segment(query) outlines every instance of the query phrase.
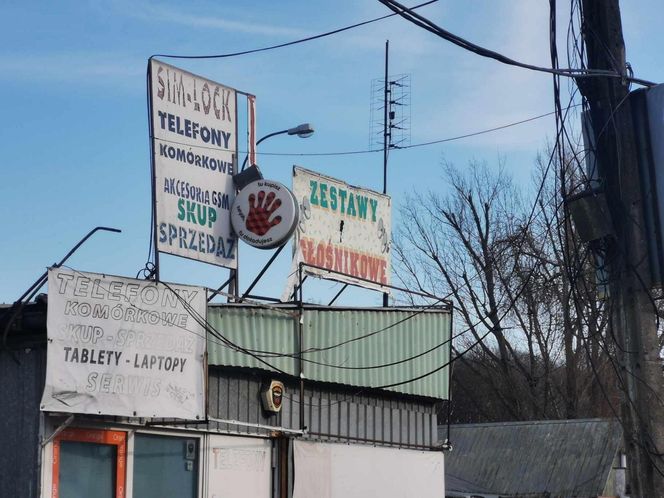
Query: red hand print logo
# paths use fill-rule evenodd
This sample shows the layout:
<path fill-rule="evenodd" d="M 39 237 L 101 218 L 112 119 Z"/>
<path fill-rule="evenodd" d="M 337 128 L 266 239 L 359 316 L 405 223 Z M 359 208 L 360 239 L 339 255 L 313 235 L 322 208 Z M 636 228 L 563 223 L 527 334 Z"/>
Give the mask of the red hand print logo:
<path fill-rule="evenodd" d="M 272 216 L 282 203 L 280 199 L 275 199 L 276 196 L 274 192 L 270 192 L 266 198 L 265 191 L 258 191 L 258 198 L 256 203 L 256 197 L 253 193 L 249 195 L 248 201 L 250 206 L 249 213 L 246 219 L 245 225 L 247 230 L 259 236 L 266 234 L 273 226 L 277 225 L 282 221 L 282 217 L 278 215 L 271 219 Z"/>

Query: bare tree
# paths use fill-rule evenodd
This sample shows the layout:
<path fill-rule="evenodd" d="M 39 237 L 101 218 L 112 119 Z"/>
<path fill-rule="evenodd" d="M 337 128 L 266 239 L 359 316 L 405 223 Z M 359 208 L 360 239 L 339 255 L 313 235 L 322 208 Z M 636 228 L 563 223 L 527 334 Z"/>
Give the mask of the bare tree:
<path fill-rule="evenodd" d="M 560 198 L 560 178 L 550 164 L 540 161 L 534 181 L 537 186 L 536 202 L 528 202 L 500 165 L 493 174 L 486 164 L 472 163 L 463 173 L 447 162 L 444 166 L 446 192 L 411 196 L 401 210 L 404 221 L 395 237 L 394 252 L 398 276 L 406 286 L 441 295 L 450 294 L 455 306 L 458 339 L 452 344 L 456 354 L 471 348 L 456 361 L 453 377 L 454 394 L 463 398 L 455 410 L 457 420 L 472 418 L 499 420 L 558 418 L 594 414 L 602 401 L 592 392 L 594 376 L 589 370 L 608 369 L 598 348 L 606 328 L 606 319 L 595 281 L 595 262 L 578 250 L 574 231 L 565 214 Z"/>

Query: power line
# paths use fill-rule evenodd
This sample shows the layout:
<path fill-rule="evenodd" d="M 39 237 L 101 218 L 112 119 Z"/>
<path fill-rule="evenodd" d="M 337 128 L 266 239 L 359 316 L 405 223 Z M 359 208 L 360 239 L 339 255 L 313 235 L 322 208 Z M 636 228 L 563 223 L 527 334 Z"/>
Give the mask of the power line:
<path fill-rule="evenodd" d="M 180 302 L 187 313 L 200 326 L 208 333 L 218 340 L 218 344 L 222 345 L 241 353 L 251 356 L 259 362 L 273 370 L 286 375 L 293 375 L 286 372 L 264 360 L 250 350 L 240 346 L 221 334 L 178 293 L 167 283 L 162 281 L 154 281 L 155 286 L 162 285 Z M 183 331 L 194 335 L 204 340 L 210 340 L 208 337 L 175 322 L 160 317 L 160 320 Z M 139 311 L 143 311 L 152 314 L 153 311 L 143 309 L 137 306 L 129 300 L 126 296 L 122 295 L 125 300 L 127 305 Z M 70 270 L 80 276 L 84 276 L 83 272 L 67 266 L 63 265 L 61 266 Z M 106 287 L 100 283 L 98 287 L 110 294 L 110 288 Z M 217 342 L 212 339 L 211 342 Z"/>
<path fill-rule="evenodd" d="M 377 389 L 384 389 L 420 380 L 437 372 L 449 365 L 454 361 L 461 358 L 470 351 L 483 342 L 486 337 L 493 331 L 489 329 L 481 336 L 473 332 L 477 340 L 467 348 L 445 364 L 429 372 L 404 381 L 373 387 Z M 522 243 L 517 246 L 522 246 L 529 228 L 534 220 L 538 204 L 539 199 L 543 192 L 545 184 L 556 154 L 556 150 L 554 147 L 551 152 L 544 172 L 531 210 L 527 221 L 521 233 Z M 521 294 L 524 292 L 538 265 L 534 264 L 528 274 L 516 295 L 510 298 L 511 302 L 501 316 L 500 319 L 505 318 L 514 307 Z M 558 128 L 556 142 L 559 142 L 563 133 L 564 126 Z M 564 123 L 567 113 L 572 106 L 568 106 L 565 113 L 562 117 L 562 122 Z"/>
<path fill-rule="evenodd" d="M 158 54 L 152 55 L 150 59 L 157 57 L 181 59 L 212 59 L 227 58 L 245 55 L 278 49 L 303 43 L 326 37 L 379 21 L 395 16 L 398 13 L 393 13 L 344 27 L 336 29 L 319 34 L 275 45 L 254 49 L 245 50 L 231 53 L 211 55 L 188 55 Z M 412 7 L 411 10 L 417 9 L 434 3 L 439 0 L 431 0 Z"/>
<path fill-rule="evenodd" d="M 249 349 L 231 340 L 216 329 L 207 318 L 201 315 L 166 282 L 158 281 L 154 285 L 163 285 L 180 302 L 184 309 L 194 320 L 200 326 L 215 339 L 209 338 L 176 323 L 165 320 L 166 323 L 198 337 L 219 345 L 250 356 L 267 367 L 282 374 L 292 376 L 293 374 L 286 372 L 264 360 L 261 358 L 299 358 L 299 353 L 283 353 L 271 351 Z M 412 319 L 432 308 L 446 298 L 440 298 L 436 302 L 421 309 L 384 327 L 337 344 L 322 348 L 312 348 L 302 351 L 303 354 L 327 351 L 360 340 L 376 335 Z M 332 368 L 356 370 L 362 370 L 384 368 L 411 361 L 427 354 L 439 348 L 468 331 L 465 330 L 425 351 L 409 357 L 386 364 L 369 366 L 353 367 L 329 364 L 310 359 L 302 358 L 302 361 Z M 128 305 L 140 311 L 150 311 L 140 308 L 123 296 Z M 85 274 L 75 269 L 64 265 L 62 266 L 81 276 Z M 109 289 L 100 284 L 100 288 L 108 292 Z M 271 305 L 269 309 L 276 309 Z"/>
<path fill-rule="evenodd" d="M 502 125 L 460 135 L 399 147 L 394 147 L 393 150 L 403 150 L 416 148 L 460 140 L 498 131 L 530 122 L 553 115 L 557 112 L 552 111 Z M 270 156 L 297 156 L 301 157 L 310 156 L 331 156 L 354 155 L 383 152 L 382 148 L 380 149 L 366 149 L 347 151 L 336 151 L 312 153 L 274 152 L 256 152 L 257 155 Z M 207 146 L 194 145 L 183 142 L 158 138 L 154 138 L 158 141 L 202 149 L 219 151 L 219 148 Z M 245 151 L 238 151 L 238 155 L 248 153 Z M 577 107 L 583 104 L 575 104 L 568 107 Z"/>
<path fill-rule="evenodd" d="M 566 68 L 562 69 L 541 67 L 517 61 L 497 52 L 484 48 L 446 30 L 394 0 L 378 0 L 391 10 L 405 19 L 418 26 L 460 47 L 484 57 L 493 59 L 501 63 L 535 71 L 575 78 L 600 77 L 605 77 L 622 79 L 646 86 L 654 86 L 653 82 L 627 76 L 614 71 Z"/>
<path fill-rule="evenodd" d="M 391 324 L 382 328 L 369 333 L 340 342 L 336 344 L 320 348 L 313 348 L 302 351 L 303 353 L 322 352 L 337 348 L 353 342 L 367 338 L 378 334 L 414 318 L 432 308 L 447 298 L 449 295 L 439 299 L 435 302 L 420 309 L 412 314 L 394 322 Z"/>
<path fill-rule="evenodd" d="M 468 328 L 477 339 L 471 345 L 444 364 L 437 367 L 430 371 L 403 381 L 386 384 L 378 386 L 372 386 L 373 389 L 385 389 L 406 384 L 420 380 L 434 374 L 450 365 L 455 361 L 462 358 L 469 352 L 484 341 L 490 333 L 494 332 L 494 328 L 488 328 L 484 334 L 480 335 L 476 334 L 473 327 Z M 551 168 L 556 150 L 552 150 L 535 198 L 531 211 L 521 233 L 521 242 L 518 246 L 522 246 L 529 228 L 534 220 L 539 198 L 543 193 L 547 178 Z M 538 265 L 535 263 L 528 273 L 516 295 L 508 297 L 511 302 L 501 315 L 499 320 L 501 320 L 509 314 L 516 304 L 518 299 L 525 290 Z"/>

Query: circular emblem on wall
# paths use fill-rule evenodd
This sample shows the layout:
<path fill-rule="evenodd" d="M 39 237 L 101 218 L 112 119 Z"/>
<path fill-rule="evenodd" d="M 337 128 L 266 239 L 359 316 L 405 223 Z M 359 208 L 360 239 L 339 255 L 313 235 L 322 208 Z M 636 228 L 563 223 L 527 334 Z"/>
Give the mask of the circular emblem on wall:
<path fill-rule="evenodd" d="M 291 237 L 298 223 L 299 212 L 296 200 L 290 190 L 281 183 L 269 180 L 261 179 L 250 183 L 240 190 L 231 206 L 231 222 L 234 230 L 240 239 L 252 246 L 263 249 L 271 249 L 282 245 Z"/>
<path fill-rule="evenodd" d="M 261 393 L 261 397 L 264 410 L 274 413 L 278 413 L 281 409 L 283 396 L 285 389 L 284 385 L 281 381 L 273 380 L 268 384 L 263 386 Z"/>
<path fill-rule="evenodd" d="M 283 384 L 279 384 L 277 385 L 273 385 L 271 389 L 272 403 L 277 410 L 281 408 L 283 393 Z"/>

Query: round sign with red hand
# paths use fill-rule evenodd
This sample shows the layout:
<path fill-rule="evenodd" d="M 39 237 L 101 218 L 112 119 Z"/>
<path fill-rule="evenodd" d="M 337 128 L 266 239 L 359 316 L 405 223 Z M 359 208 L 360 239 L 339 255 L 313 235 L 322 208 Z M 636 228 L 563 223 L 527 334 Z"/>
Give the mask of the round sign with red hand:
<path fill-rule="evenodd" d="M 263 249 L 271 249 L 282 245 L 291 237 L 298 223 L 299 213 L 297 203 L 291 191 L 281 183 L 269 180 L 259 179 L 245 186 L 237 195 L 231 207 L 231 222 L 234 230 L 240 239 L 252 246 Z"/>

